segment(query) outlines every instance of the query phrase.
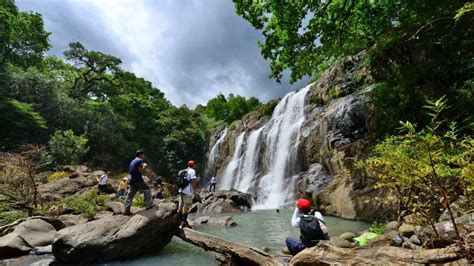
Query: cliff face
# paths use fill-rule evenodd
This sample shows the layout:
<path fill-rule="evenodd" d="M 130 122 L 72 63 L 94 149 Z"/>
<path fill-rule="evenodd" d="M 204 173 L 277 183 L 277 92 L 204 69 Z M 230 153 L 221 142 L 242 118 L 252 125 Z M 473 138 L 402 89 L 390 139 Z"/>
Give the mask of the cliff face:
<path fill-rule="evenodd" d="M 355 162 L 367 156 L 370 147 L 374 144 L 376 124 L 373 119 L 374 107 L 370 99 L 371 87 L 370 76 L 362 63 L 363 54 L 344 59 L 323 73 L 321 77 L 314 83 L 296 93 L 291 93 L 283 98 L 275 108 L 273 116 L 263 116 L 260 110 L 248 114 L 242 119 L 231 124 L 223 136 L 223 128 L 217 129 L 209 144 L 209 150 L 214 149 L 212 156 L 213 166 L 210 171 L 217 174 L 221 189 L 236 188 L 252 194 L 257 205 L 274 206 L 275 196 L 280 197 L 279 202 L 287 202 L 297 197 L 300 192 L 317 193 L 320 207 L 329 214 L 345 218 L 370 220 L 387 215 L 388 211 L 374 200 L 377 196 L 369 179 L 364 176 L 363 172 L 355 167 Z M 302 97 L 302 107 L 296 102 Z"/>

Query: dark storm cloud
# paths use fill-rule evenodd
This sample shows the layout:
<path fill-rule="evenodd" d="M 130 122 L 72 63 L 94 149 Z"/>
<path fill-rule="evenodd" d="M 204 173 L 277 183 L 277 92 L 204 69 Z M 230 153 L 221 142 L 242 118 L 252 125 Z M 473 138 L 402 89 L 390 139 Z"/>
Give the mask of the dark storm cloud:
<path fill-rule="evenodd" d="M 201 1 L 179 1 L 173 0 L 151 1 L 127 1 L 123 0 L 109 1 L 42 1 L 16 1 L 21 9 L 37 11 L 43 14 L 48 32 L 52 32 L 51 41 L 54 47 L 51 53 L 60 54 L 66 49 L 67 42 L 78 40 L 89 48 L 112 54 L 121 58 L 124 63 L 124 67 L 151 81 L 167 95 L 173 103 L 193 106 L 205 102 L 220 92 L 226 94 L 233 93 L 248 97 L 255 96 L 264 101 L 281 96 L 290 90 L 301 87 L 305 80 L 291 86 L 286 82 L 280 84 L 268 78 L 269 69 L 268 64 L 261 56 L 257 42 L 262 35 L 247 22 L 236 15 L 232 1 L 215 0 Z"/>

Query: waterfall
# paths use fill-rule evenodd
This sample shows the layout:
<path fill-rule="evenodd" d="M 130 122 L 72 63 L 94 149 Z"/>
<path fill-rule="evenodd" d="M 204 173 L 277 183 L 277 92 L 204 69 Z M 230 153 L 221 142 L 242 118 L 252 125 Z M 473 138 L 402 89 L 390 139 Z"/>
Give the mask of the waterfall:
<path fill-rule="evenodd" d="M 215 175 L 215 164 L 217 160 L 219 153 L 219 149 L 221 142 L 225 139 L 227 132 L 227 128 L 224 128 L 224 130 L 218 133 L 218 139 L 213 146 L 210 151 L 206 165 L 203 172 L 203 177 L 205 178 L 209 178 L 213 175 Z"/>
<path fill-rule="evenodd" d="M 235 143 L 235 148 L 232 159 L 231 160 L 225 169 L 222 179 L 222 180 L 219 184 L 218 182 L 219 189 L 227 189 L 225 190 L 231 189 L 237 178 L 236 174 L 240 164 L 242 147 L 244 143 L 245 132 L 243 132 L 236 138 Z"/>
<path fill-rule="evenodd" d="M 225 168 L 220 189 L 227 189 L 234 188 L 246 192 L 254 185 L 258 186 L 257 203 L 253 208 L 276 208 L 294 198 L 295 184 L 300 171 L 298 153 L 300 146 L 300 129 L 305 119 L 304 107 L 306 95 L 310 88 L 310 85 L 299 91 L 286 94 L 274 109 L 271 119 L 262 127 L 251 132 L 246 140 L 244 131 L 235 139 L 235 150 L 232 158 Z"/>

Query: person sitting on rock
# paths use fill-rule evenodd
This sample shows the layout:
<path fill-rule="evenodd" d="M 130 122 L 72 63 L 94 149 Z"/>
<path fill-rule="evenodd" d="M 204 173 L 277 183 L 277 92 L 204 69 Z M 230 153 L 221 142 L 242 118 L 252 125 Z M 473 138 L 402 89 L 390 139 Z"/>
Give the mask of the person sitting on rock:
<path fill-rule="evenodd" d="M 314 246 L 321 240 L 328 240 L 330 239 L 327 228 L 325 224 L 324 219 L 321 213 L 317 211 L 314 212 L 314 215 L 310 214 L 312 210 L 311 204 L 309 200 L 302 198 L 297 201 L 295 210 L 291 219 L 291 223 L 293 227 L 300 228 L 301 235 L 299 240 L 295 238 L 291 237 L 287 237 L 285 241 L 287 247 L 289 251 L 293 255 L 295 255 L 304 249 L 308 247 Z"/>
<path fill-rule="evenodd" d="M 125 197 L 128 186 L 128 181 L 127 177 L 123 177 L 120 182 L 119 185 L 119 187 L 117 197 L 121 199 L 124 199 Z"/>
<path fill-rule="evenodd" d="M 107 183 L 109 178 L 110 172 L 108 171 L 98 178 L 98 190 L 97 194 L 103 193 L 107 193 Z"/>
<path fill-rule="evenodd" d="M 194 169 L 196 165 L 195 161 L 192 160 L 188 162 L 188 168 L 186 169 L 187 173 L 186 179 L 187 179 L 189 183 L 186 187 L 179 189 L 180 196 L 179 207 L 180 220 L 181 220 L 180 228 L 186 227 L 190 228 L 188 221 L 187 222 L 188 213 L 193 204 L 193 196 L 197 188 L 196 173 Z"/>
<path fill-rule="evenodd" d="M 129 192 L 125 201 L 125 208 L 124 215 L 131 215 L 130 209 L 133 200 L 137 192 L 140 192 L 144 194 L 144 198 L 146 209 L 149 209 L 155 206 L 152 198 L 150 189 L 148 185 L 144 182 L 143 178 L 143 174 L 148 164 L 144 163 L 145 153 L 141 150 L 136 151 L 136 158 L 130 163 L 129 170 L 130 176 L 130 180 L 129 184 L 130 184 Z"/>
<path fill-rule="evenodd" d="M 161 179 L 157 179 L 159 180 L 154 181 L 153 186 L 155 190 L 155 191 L 152 196 L 154 198 L 158 199 L 162 199 L 164 198 L 162 190 L 162 183 Z"/>

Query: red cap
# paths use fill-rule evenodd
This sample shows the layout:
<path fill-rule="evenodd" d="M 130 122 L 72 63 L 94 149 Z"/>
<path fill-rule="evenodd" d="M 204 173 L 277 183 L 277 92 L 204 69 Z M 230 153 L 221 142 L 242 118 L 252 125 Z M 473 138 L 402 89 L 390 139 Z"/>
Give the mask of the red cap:
<path fill-rule="evenodd" d="M 299 198 L 297 202 L 297 206 L 301 211 L 305 212 L 309 212 L 311 209 L 311 204 L 309 200 L 303 198 Z"/>
<path fill-rule="evenodd" d="M 196 164 L 194 160 L 190 160 L 188 163 L 188 166 L 191 167 L 195 166 L 195 164 Z"/>

